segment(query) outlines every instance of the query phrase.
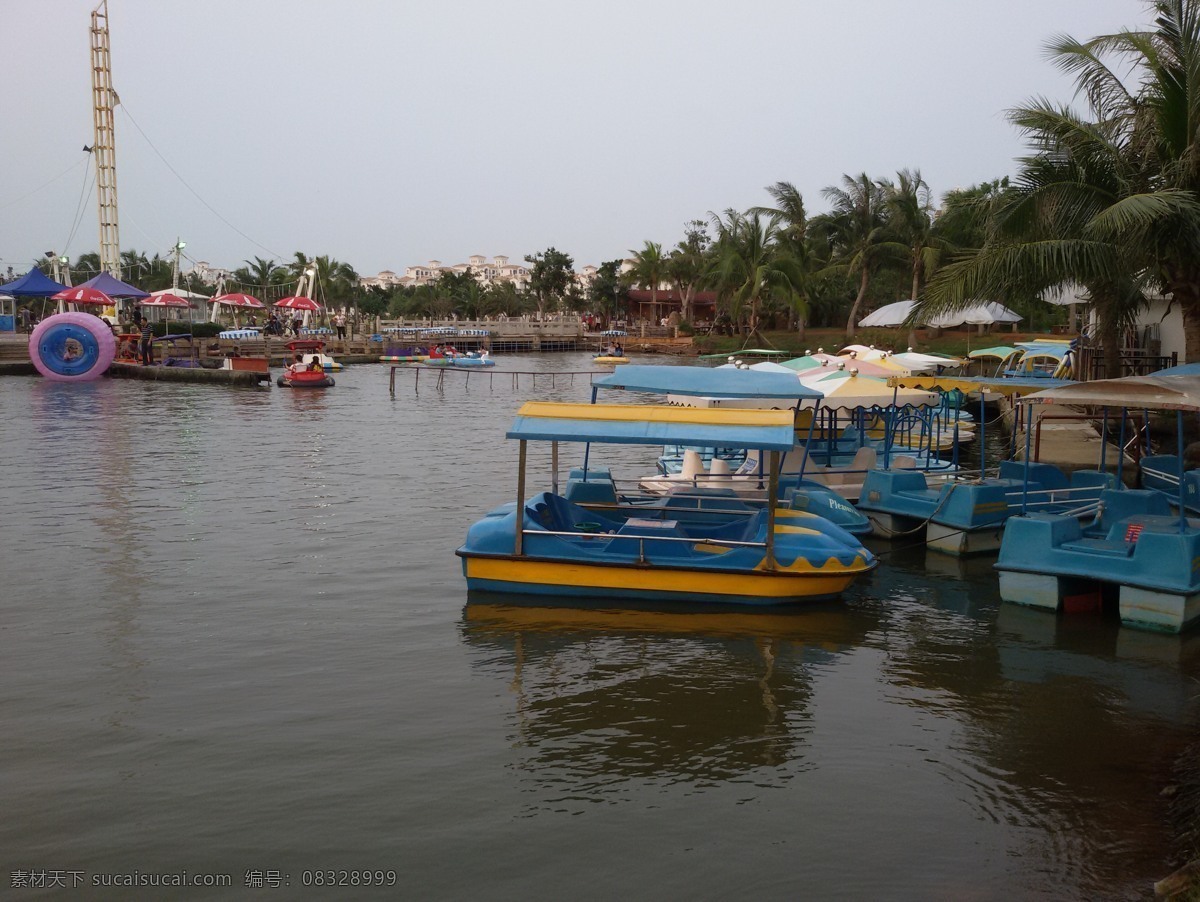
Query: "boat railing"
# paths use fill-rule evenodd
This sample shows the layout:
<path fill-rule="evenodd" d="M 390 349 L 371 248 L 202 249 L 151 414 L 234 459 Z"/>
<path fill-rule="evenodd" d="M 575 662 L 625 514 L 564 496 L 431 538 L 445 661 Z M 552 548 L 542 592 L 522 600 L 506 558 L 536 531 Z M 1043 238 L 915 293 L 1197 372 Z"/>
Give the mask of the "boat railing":
<path fill-rule="evenodd" d="M 644 512 L 657 512 L 661 511 L 687 513 L 694 512 L 707 514 L 739 515 L 749 518 L 759 513 L 758 509 L 703 507 L 698 506 L 701 500 L 714 500 L 712 496 L 700 495 L 689 495 L 678 493 L 671 495 L 672 499 L 697 500 L 697 507 L 684 507 L 679 505 L 645 504 L 637 500 L 639 497 L 657 500 L 663 496 L 623 496 L 635 499 L 637 506 L 634 510 L 639 513 Z M 627 513 L 631 510 L 628 504 L 595 502 L 582 502 L 577 505 L 588 510 L 615 510 Z"/>
<path fill-rule="evenodd" d="M 694 546 L 704 545 L 722 548 L 738 547 L 757 548 L 769 551 L 768 542 L 751 542 L 740 540 L 729 540 L 704 537 L 698 538 L 662 535 L 645 535 L 637 533 L 613 532 L 562 531 L 522 528 L 522 536 L 554 536 L 577 539 L 634 540 L 638 541 L 638 563 L 645 563 L 645 541 L 684 543 Z"/>
<path fill-rule="evenodd" d="M 1090 512 L 1099 504 L 1098 496 L 1101 486 L 1078 486 L 1044 489 L 1022 489 L 1005 493 L 1010 508 L 1043 509 L 1052 509 L 1056 513 L 1071 513 L 1060 509 L 1063 505 L 1075 501 L 1086 500 L 1086 504 L 1080 509 L 1079 517 Z"/>
<path fill-rule="evenodd" d="M 1151 467 L 1142 466 L 1142 472 L 1143 478 L 1147 476 L 1161 480 L 1170 485 L 1178 486 L 1180 481 L 1179 475 L 1173 472 L 1161 470 Z"/>

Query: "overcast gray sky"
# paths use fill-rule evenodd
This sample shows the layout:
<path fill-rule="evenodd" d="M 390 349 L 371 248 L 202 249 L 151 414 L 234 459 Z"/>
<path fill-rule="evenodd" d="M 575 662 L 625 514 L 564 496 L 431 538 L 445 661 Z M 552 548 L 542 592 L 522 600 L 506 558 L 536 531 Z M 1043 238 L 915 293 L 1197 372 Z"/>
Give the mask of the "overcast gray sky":
<path fill-rule="evenodd" d="M 619 258 L 650 240 L 675 245 L 689 219 L 770 202 L 763 187 L 783 179 L 801 189 L 811 214 L 827 208 L 820 191 L 849 172 L 892 177 L 899 168 L 919 168 L 936 193 L 1007 175 L 1024 148 L 1003 111 L 1037 94 L 1070 101 L 1073 85 L 1045 60 L 1044 43 L 1057 32 L 1085 38 L 1150 21 L 1139 0 L 606 0 L 392 1 L 384 0 L 109 0 L 113 79 L 122 104 L 115 115 L 121 249 L 165 254 L 180 236 L 190 258 L 232 268 L 251 257 L 330 254 L 366 275 L 429 261 L 460 262 L 475 253 L 517 258 L 555 246 L 581 265 Z M 89 29 L 94 0 L 0 0 L 5 75 L 0 79 L 3 161 L 0 171 L 0 262 L 22 272 L 46 249 L 75 256 L 98 248 L 94 190 L 80 200 L 90 175 L 82 149 L 92 138 Z"/>

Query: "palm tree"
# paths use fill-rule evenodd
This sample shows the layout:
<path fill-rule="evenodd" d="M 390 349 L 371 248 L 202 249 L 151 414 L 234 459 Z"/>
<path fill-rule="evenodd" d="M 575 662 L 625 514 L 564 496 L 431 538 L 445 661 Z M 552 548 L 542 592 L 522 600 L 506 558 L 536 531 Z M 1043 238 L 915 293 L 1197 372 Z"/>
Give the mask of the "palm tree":
<path fill-rule="evenodd" d="M 775 207 L 754 207 L 751 211 L 773 217 L 777 223 L 777 241 L 802 267 L 806 274 L 811 270 L 812 260 L 808 240 L 808 219 L 802 195 L 792 183 L 781 181 L 770 186 L 766 189 L 776 203 Z M 796 312 L 798 337 L 803 339 L 805 332 L 805 314 L 808 300 L 806 283 L 799 296 L 805 303 L 794 308 Z"/>
<path fill-rule="evenodd" d="M 1005 290 L 1033 289 L 1075 281 L 1087 287 L 1092 299 L 1109 374 L 1116 374 L 1119 331 L 1145 302 L 1145 289 L 1159 285 L 1179 301 L 1184 315 L 1187 359 L 1200 358 L 1200 170 L 1196 170 L 1200 149 L 1185 132 L 1200 125 L 1200 74 L 1187 68 L 1200 66 L 1200 21 L 1194 0 L 1156 3 L 1159 31 L 1102 36 L 1086 43 L 1059 37 L 1050 47 L 1061 68 L 1075 74 L 1095 121 L 1038 99 L 1009 114 L 1030 140 L 1034 154 L 1024 160 L 1016 186 L 998 206 L 983 248 L 952 265 L 928 291 L 933 310 L 963 305 L 972 298 Z M 1129 90 L 1102 58 L 1109 54 L 1135 63 L 1143 78 L 1137 91 Z"/>
<path fill-rule="evenodd" d="M 658 316 L 657 293 L 660 284 L 668 278 L 668 259 L 663 253 L 662 245 L 651 241 L 646 241 L 643 248 L 639 251 L 630 250 L 631 267 L 626 274 L 626 278 L 630 284 L 638 284 L 649 289 L 651 293 L 652 316 L 657 322 Z"/>
<path fill-rule="evenodd" d="M 1049 48 L 1058 67 L 1072 76 L 1087 98 L 1098 124 L 1113 134 L 1109 142 L 1131 180 L 1122 197 L 1097 218 L 1094 230 L 1130 249 L 1180 306 L 1184 319 L 1186 360 L 1200 360 L 1200 207 L 1195 202 L 1200 196 L 1200 21 L 1200 3 L 1195 0 L 1157 0 L 1150 6 L 1155 14 L 1154 28 L 1141 31 L 1123 31 L 1081 42 L 1064 35 L 1054 40 Z M 1132 88 L 1121 77 L 1127 72 Z"/>
<path fill-rule="evenodd" d="M 724 219 L 713 214 L 713 223 L 717 233 L 715 259 L 711 275 L 719 296 L 728 307 L 736 322 L 744 311 L 748 314 L 749 336 L 759 334 L 760 308 L 764 298 L 801 305 L 805 274 L 801 264 L 781 241 L 778 222 L 773 218 L 764 219 L 760 213 L 752 211 L 744 215 L 727 209 Z"/>
<path fill-rule="evenodd" d="M 847 339 L 853 337 L 859 311 L 867 295 L 872 277 L 884 264 L 907 255 L 909 249 L 895 240 L 888 228 L 886 194 L 882 186 L 863 173 L 856 177 L 843 175 L 843 188 L 832 186 L 825 189 L 823 194 L 833 205 L 832 211 L 819 217 L 820 227 L 828 232 L 834 253 L 830 266 L 825 269 L 831 274 L 841 273 L 858 279 L 857 293 L 851 303 L 845 332 Z"/>
<path fill-rule="evenodd" d="M 684 239 L 667 257 L 666 266 L 667 276 L 679 294 L 681 302 L 681 317 L 684 322 L 691 323 L 694 318 L 693 306 L 697 292 L 704 282 L 708 270 L 711 264 L 710 256 L 711 240 L 707 232 L 706 224 L 701 220 L 693 220 L 687 224 Z"/>
<path fill-rule="evenodd" d="M 905 170 L 898 171 L 896 182 L 881 180 L 889 213 L 889 224 L 899 241 L 907 246 L 911 273 L 911 287 L 910 298 L 915 302 L 919 301 L 924 280 L 935 271 L 948 244 L 938 233 L 930 188 L 918 171 Z M 915 342 L 915 322 L 910 322 L 907 345 L 912 346 Z"/>

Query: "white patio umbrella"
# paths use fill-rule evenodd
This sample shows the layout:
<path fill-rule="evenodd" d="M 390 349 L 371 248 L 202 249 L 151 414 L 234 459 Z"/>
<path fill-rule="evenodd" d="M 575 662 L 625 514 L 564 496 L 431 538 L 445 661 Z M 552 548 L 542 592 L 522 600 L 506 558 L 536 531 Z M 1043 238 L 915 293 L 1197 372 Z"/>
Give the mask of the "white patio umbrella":
<path fill-rule="evenodd" d="M 858 322 L 858 327 L 892 327 L 902 325 L 907 319 L 916 305 L 914 300 L 905 300 L 892 303 L 877 309 Z"/>
<path fill-rule="evenodd" d="M 931 319 L 928 324 L 935 328 L 952 328 L 963 324 L 974 325 L 989 325 L 999 323 L 1013 323 L 1021 321 L 1021 316 L 996 302 L 987 302 L 973 305 L 951 313 L 942 314 Z"/>

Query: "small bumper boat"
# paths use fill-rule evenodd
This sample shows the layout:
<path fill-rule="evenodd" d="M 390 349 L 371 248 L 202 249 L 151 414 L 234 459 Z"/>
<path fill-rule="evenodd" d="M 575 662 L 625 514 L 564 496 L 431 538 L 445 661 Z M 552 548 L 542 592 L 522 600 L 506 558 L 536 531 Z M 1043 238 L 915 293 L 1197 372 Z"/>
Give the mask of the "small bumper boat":
<path fill-rule="evenodd" d="M 289 368 L 284 370 L 275 383 L 280 387 L 286 387 L 306 389 L 333 387 L 336 381 L 322 370 L 306 370 L 296 371 Z"/>

